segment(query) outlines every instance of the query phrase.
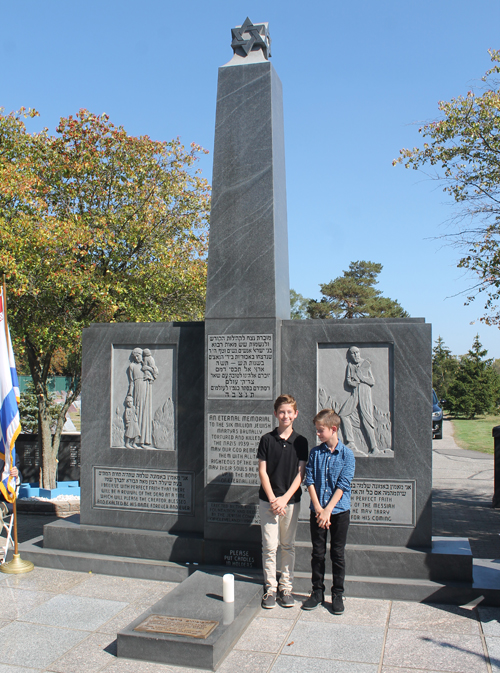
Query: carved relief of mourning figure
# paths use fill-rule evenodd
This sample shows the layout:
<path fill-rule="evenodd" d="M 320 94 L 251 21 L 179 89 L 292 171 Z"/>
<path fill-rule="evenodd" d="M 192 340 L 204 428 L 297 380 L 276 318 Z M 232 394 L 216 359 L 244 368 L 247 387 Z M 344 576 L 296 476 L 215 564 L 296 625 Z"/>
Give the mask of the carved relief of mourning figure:
<path fill-rule="evenodd" d="M 375 455 L 379 453 L 375 432 L 374 410 L 372 398 L 372 388 L 375 382 L 371 369 L 371 362 L 367 359 L 363 359 L 358 348 L 354 346 L 348 349 L 348 362 L 346 370 L 346 386 L 352 390 L 350 396 L 344 403 L 339 412 L 342 422 L 345 441 L 348 447 L 356 449 L 352 418 L 357 414 L 365 432 L 368 442 L 368 449 L 370 454 Z"/>
<path fill-rule="evenodd" d="M 158 373 L 149 349 L 146 357 L 147 363 L 143 358 L 143 350 L 140 348 L 135 348 L 132 352 L 131 357 L 132 361 L 128 368 L 127 373 L 129 381 L 129 385 L 127 397 L 132 397 L 136 415 L 137 423 L 140 432 L 139 439 L 135 442 L 145 447 L 151 446 L 153 442 L 152 436 L 153 422 L 152 399 L 152 390 L 151 386 Z"/>
<path fill-rule="evenodd" d="M 141 432 L 137 420 L 137 416 L 133 398 L 132 396 L 127 396 L 125 402 L 126 406 L 124 414 L 125 428 L 125 448 L 137 448 L 136 441 L 140 439 Z"/>

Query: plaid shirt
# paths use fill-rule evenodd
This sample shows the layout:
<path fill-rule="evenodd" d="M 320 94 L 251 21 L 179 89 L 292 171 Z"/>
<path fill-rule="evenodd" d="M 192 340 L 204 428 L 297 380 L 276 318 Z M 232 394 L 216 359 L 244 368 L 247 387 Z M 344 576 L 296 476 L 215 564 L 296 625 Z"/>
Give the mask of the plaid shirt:
<path fill-rule="evenodd" d="M 325 443 L 313 448 L 310 454 L 306 469 L 304 485 L 308 487 L 314 485 L 321 507 L 324 508 L 329 502 L 338 487 L 344 493 L 331 514 L 335 514 L 349 510 L 351 502 L 351 482 L 353 478 L 355 469 L 355 460 L 353 452 L 339 441 L 333 453 Z M 314 507 L 311 501 L 310 509 L 314 511 Z"/>

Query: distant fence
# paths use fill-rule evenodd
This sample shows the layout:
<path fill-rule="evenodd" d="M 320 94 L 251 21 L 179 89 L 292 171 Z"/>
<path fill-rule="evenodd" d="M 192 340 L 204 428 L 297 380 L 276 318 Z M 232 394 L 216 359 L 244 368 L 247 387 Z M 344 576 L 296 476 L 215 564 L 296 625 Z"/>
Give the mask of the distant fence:
<path fill-rule="evenodd" d="M 71 377 L 61 376 L 54 376 L 49 378 L 47 382 L 47 386 L 50 392 L 56 392 L 69 391 L 71 382 Z M 26 392 L 28 386 L 32 381 L 32 377 L 28 375 L 20 375 L 18 376 L 20 387 L 20 393 Z"/>
<path fill-rule="evenodd" d="M 58 459 L 57 481 L 80 481 L 80 434 L 64 434 L 61 438 Z M 16 441 L 16 451 L 18 452 L 23 482 L 33 483 L 39 481 L 40 462 L 40 451 L 38 443 L 38 436 L 35 434 L 21 434 Z"/>

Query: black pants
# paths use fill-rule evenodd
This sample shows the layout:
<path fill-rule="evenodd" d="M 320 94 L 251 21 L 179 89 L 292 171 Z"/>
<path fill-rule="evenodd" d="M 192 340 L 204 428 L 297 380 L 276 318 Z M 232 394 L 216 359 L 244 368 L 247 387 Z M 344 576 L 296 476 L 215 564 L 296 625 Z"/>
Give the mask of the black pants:
<path fill-rule="evenodd" d="M 344 591 L 345 567 L 345 548 L 350 518 L 350 510 L 331 516 L 331 524 L 329 529 L 320 528 L 317 523 L 315 513 L 311 510 L 310 519 L 310 526 L 312 545 L 312 557 L 311 561 L 312 573 L 312 584 L 313 590 L 325 591 L 324 579 L 325 573 L 325 558 L 326 554 L 328 530 L 330 531 L 330 553 L 332 564 L 332 573 L 333 579 L 332 594 L 342 595 Z"/>

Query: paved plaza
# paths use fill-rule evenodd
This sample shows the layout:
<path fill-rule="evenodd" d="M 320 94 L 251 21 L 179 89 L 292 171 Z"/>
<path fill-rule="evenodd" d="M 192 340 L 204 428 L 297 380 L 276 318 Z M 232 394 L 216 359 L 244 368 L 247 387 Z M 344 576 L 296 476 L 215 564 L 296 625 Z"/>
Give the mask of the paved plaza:
<path fill-rule="evenodd" d="M 384 600 L 375 600 L 347 597 L 345 615 L 333 616 L 327 605 L 310 612 L 301 611 L 299 601 L 293 609 L 261 610 L 219 669 L 220 673 L 310 673 L 428 673 L 445 671 L 451 673 L 484 673 L 500 671 L 500 608 L 440 606 Z M 0 632 L 3 638 L 0 653 L 0 673 L 98 673 L 133 673 L 190 672 L 196 670 L 116 658 L 116 633 L 158 600 L 176 584 L 37 568 L 33 572 L 18 576 L 0 575 Z M 451 424 L 445 422 L 445 438 L 434 443 L 434 535 L 470 536 L 473 555 L 484 558 L 500 558 L 498 539 L 500 511 L 490 509 L 493 479 L 493 456 L 463 451 L 456 446 L 450 433 Z M 51 517 L 23 515 L 19 527 L 21 541 L 41 534 L 41 526 Z"/>

